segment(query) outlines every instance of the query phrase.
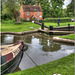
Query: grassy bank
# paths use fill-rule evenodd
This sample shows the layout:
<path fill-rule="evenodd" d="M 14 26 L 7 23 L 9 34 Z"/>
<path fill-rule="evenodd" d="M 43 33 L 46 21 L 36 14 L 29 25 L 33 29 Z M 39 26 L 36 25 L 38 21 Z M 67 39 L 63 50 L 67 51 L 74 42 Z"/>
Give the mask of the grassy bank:
<path fill-rule="evenodd" d="M 54 27 L 58 27 L 58 26 L 58 24 L 56 23 L 44 22 L 44 25 L 49 26 L 50 26 L 50 25 Z M 66 23 L 60 23 L 60 26 L 59 27 L 66 26 L 68 26 L 68 22 Z M 70 22 L 69 21 L 70 25 L 74 25 L 74 22 Z"/>
<path fill-rule="evenodd" d="M 9 31 L 14 32 L 19 32 L 26 31 L 30 31 L 35 29 L 39 29 L 41 27 L 38 25 L 30 22 L 27 22 L 19 24 L 11 23 L 2 23 L 1 26 L 1 32 Z M 33 28 L 32 29 L 32 27 L 33 27 Z"/>
<path fill-rule="evenodd" d="M 64 36 L 60 36 L 60 38 L 69 39 L 74 40 L 75 38 L 75 34 L 69 34 L 71 35 Z"/>
<path fill-rule="evenodd" d="M 20 32 L 25 31 L 29 31 L 41 28 L 41 26 L 33 23 L 31 22 L 24 22 L 20 24 L 15 24 L 12 20 L 10 21 L 3 21 L 1 24 L 1 32 L 9 31 L 14 32 Z M 57 27 L 57 23 L 54 23 L 44 22 L 46 26 L 48 26 L 52 25 L 53 27 Z M 60 23 L 60 26 L 67 26 L 69 24 L 67 23 Z M 74 22 L 70 22 L 71 25 L 74 25 Z M 32 29 L 32 27 L 33 27 L 33 28 Z"/>
<path fill-rule="evenodd" d="M 44 70 L 43 71 L 47 74 L 45 75 L 53 75 L 54 73 L 58 73 L 62 75 L 74 75 L 74 53 L 72 53 L 72 54 L 57 60 L 50 62 L 46 64 L 41 65 L 40 68 Z M 32 68 L 25 70 L 17 72 L 10 74 L 8 75 L 44 75 L 37 67 L 33 67 L 35 68 Z"/>

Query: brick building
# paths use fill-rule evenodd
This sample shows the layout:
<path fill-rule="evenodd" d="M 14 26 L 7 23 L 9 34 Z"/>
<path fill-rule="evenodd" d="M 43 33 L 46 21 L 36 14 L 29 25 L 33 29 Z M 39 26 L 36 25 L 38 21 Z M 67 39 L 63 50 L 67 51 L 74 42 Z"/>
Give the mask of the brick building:
<path fill-rule="evenodd" d="M 42 14 L 43 16 L 43 11 L 39 2 L 39 5 L 23 5 L 22 1 L 21 3 L 20 16 L 20 18 L 22 18 L 26 20 L 26 21 L 33 20 L 42 20 L 43 19 Z"/>

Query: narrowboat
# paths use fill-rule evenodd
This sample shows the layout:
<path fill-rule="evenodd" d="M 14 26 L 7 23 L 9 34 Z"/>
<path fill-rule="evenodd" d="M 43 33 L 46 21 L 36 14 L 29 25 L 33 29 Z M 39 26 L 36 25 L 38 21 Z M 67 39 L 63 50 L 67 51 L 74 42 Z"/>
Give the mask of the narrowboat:
<path fill-rule="evenodd" d="M 1 46 L 0 54 L 1 56 L 1 75 L 11 73 L 18 67 L 21 60 L 23 56 L 24 43 L 22 42 L 18 42 L 18 43 L 10 45 L 5 45 Z"/>

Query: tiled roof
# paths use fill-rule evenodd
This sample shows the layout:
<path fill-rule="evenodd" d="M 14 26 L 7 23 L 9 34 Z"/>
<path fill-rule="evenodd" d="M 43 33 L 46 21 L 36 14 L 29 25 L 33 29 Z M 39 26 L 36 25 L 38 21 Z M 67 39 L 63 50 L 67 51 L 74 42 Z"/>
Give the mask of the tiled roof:
<path fill-rule="evenodd" d="M 32 12 L 37 11 L 41 12 L 39 11 L 43 11 L 40 6 L 30 5 L 23 5 L 22 7 L 24 12 L 27 11 L 31 12 L 30 11 Z"/>

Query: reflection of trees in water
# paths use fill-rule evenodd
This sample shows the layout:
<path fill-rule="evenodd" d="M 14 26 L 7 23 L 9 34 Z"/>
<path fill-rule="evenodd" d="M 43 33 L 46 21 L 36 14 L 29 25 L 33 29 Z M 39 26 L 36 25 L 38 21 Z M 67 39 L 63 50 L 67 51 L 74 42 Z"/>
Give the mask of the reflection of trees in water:
<path fill-rule="evenodd" d="M 29 37 L 25 37 L 24 40 L 25 43 L 31 43 L 32 41 L 32 36 L 27 36 Z"/>
<path fill-rule="evenodd" d="M 52 39 L 49 39 L 49 40 L 46 38 L 41 38 L 40 40 L 40 44 L 44 46 L 43 47 L 42 50 L 46 52 L 51 51 L 51 52 L 55 51 L 59 51 L 57 50 L 61 49 L 61 45 L 54 43 Z"/>
<path fill-rule="evenodd" d="M 57 51 L 58 50 L 61 49 L 61 45 L 57 44 L 53 42 L 52 38 L 53 36 L 52 37 L 50 36 L 47 37 L 47 36 L 44 36 L 43 34 L 35 33 L 35 34 L 28 34 L 23 36 L 15 36 L 13 37 L 13 43 L 15 43 L 20 40 L 20 41 L 24 41 L 25 43 L 32 43 L 32 39 L 36 38 L 39 39 L 39 44 L 43 46 L 42 49 L 43 51 L 47 52 L 50 51 L 53 52 L 53 51 Z M 4 43 L 4 38 L 6 38 L 6 36 L 5 35 L 1 36 L 1 42 Z M 48 40 L 48 38 L 50 39 Z M 12 37 L 12 36 L 11 36 Z M 50 37 L 50 38 L 49 37 Z"/>
<path fill-rule="evenodd" d="M 36 38 L 39 39 L 39 44 L 42 45 L 43 47 L 42 49 L 43 51 L 48 52 L 51 51 L 52 53 L 53 51 L 57 51 L 61 49 L 61 45 L 57 44 L 53 42 L 53 39 L 52 38 L 53 38 L 53 36 L 49 36 L 48 37 L 43 35 L 43 34 L 39 35 L 38 34 L 34 35 L 34 38 Z M 48 38 L 49 38 L 49 41 Z M 50 38 L 49 37 L 50 37 Z"/>
<path fill-rule="evenodd" d="M 24 37 L 23 36 L 19 36 L 9 35 L 2 35 L 1 38 L 1 43 L 5 44 L 6 43 L 11 43 L 9 44 L 14 43 L 15 43 L 20 40 L 24 40 Z M 10 39 L 7 38 L 11 37 L 10 38 Z M 8 41 L 5 41 L 6 40 Z"/>
<path fill-rule="evenodd" d="M 52 39 L 53 37 L 54 36 L 50 36 L 51 39 L 48 40 L 49 37 L 45 36 L 42 34 L 38 35 L 40 34 L 35 34 L 34 37 L 35 38 L 39 39 L 39 44 L 43 46 L 42 50 L 46 52 L 52 51 L 50 52 L 56 51 L 61 49 L 61 45 L 54 43 Z M 25 39 L 24 42 L 27 43 L 31 43 L 32 41 L 32 37 L 33 35 L 26 37 L 25 35 Z"/>
<path fill-rule="evenodd" d="M 14 39 L 14 43 L 18 42 L 19 41 L 23 41 L 24 40 L 24 36 L 15 36 Z"/>

